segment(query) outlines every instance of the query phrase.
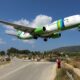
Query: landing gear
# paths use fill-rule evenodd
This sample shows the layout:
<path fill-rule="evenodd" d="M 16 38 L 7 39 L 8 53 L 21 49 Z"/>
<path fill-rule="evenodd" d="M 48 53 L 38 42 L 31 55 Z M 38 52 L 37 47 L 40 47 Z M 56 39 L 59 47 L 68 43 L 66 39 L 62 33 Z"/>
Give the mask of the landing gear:
<path fill-rule="evenodd" d="M 47 40 L 47 38 L 44 38 L 45 43 Z"/>
<path fill-rule="evenodd" d="M 35 36 L 34 35 L 34 39 L 37 39 L 39 37 Z"/>

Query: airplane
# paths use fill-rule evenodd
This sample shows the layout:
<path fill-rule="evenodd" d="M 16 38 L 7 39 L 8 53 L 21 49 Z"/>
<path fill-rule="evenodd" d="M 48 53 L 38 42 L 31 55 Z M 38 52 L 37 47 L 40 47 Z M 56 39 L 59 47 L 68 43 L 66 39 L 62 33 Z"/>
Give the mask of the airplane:
<path fill-rule="evenodd" d="M 26 40 L 31 39 L 35 39 L 39 38 L 39 37 L 44 39 L 44 41 L 47 41 L 48 38 L 53 38 L 53 39 L 62 37 L 61 36 L 61 31 L 62 31 L 70 29 L 77 27 L 78 27 L 78 28 L 80 32 L 80 15 L 72 15 L 74 16 L 65 17 L 64 19 L 60 19 L 55 21 L 52 23 L 48 25 L 40 26 L 36 26 L 38 27 L 34 28 L 27 26 L 17 24 L 5 21 L 1 20 L 0 19 L 0 23 L 4 23 L 2 24 L 13 26 L 14 29 L 16 29 L 16 34 L 8 34 L 11 35 L 16 36 L 18 38 L 23 40 L 28 39 Z"/>

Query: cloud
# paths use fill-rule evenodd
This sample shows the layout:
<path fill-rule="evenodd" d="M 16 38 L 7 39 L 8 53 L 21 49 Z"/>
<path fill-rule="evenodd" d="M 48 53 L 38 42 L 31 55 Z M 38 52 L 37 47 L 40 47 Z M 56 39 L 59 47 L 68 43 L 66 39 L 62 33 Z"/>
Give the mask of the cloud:
<path fill-rule="evenodd" d="M 13 37 L 12 40 L 12 41 L 16 41 L 18 39 Z"/>
<path fill-rule="evenodd" d="M 22 25 L 36 28 L 37 27 L 38 27 L 49 24 L 52 22 L 52 17 L 45 15 L 39 15 L 34 18 L 36 19 L 34 19 L 31 21 L 30 21 L 26 19 L 22 19 L 15 21 L 12 22 L 18 24 Z M 5 33 L 11 34 L 15 34 L 16 33 L 14 29 L 13 30 L 12 26 L 4 26 L 8 29 L 4 31 L 6 32 Z M 27 40 L 26 41 L 22 41 L 24 42 L 33 44 L 33 41 Z"/>
<path fill-rule="evenodd" d="M 31 22 L 29 20 L 25 19 L 21 19 L 17 21 L 14 21 L 14 23 L 26 26 L 33 27 L 35 28 L 36 27 L 40 25 L 41 26 L 48 24 L 50 24 L 52 20 L 52 17 L 50 17 L 46 15 L 40 15 L 36 16 L 34 20 Z"/>
<path fill-rule="evenodd" d="M 26 43 L 30 44 L 32 48 L 35 48 L 35 44 L 34 46 L 35 41 L 33 40 L 21 40 L 25 43 Z"/>
<path fill-rule="evenodd" d="M 26 42 L 30 44 L 34 44 L 34 40 L 22 40 L 25 44 Z"/>
<path fill-rule="evenodd" d="M 0 38 L 0 44 L 5 44 L 7 42 L 4 41 L 2 41 L 4 40 Z"/>
<path fill-rule="evenodd" d="M 51 17 L 44 15 L 39 15 L 32 21 L 31 25 L 32 27 L 36 27 L 40 25 L 42 26 L 48 24 L 50 24 L 52 20 L 52 17 Z"/>
<path fill-rule="evenodd" d="M 30 25 L 30 22 L 28 20 L 24 19 L 19 19 L 21 20 L 15 21 L 13 23 L 21 25 L 28 26 Z"/>
<path fill-rule="evenodd" d="M 16 35 L 16 34 L 15 30 L 9 29 L 10 30 L 5 30 L 5 33 L 9 34 Z"/>

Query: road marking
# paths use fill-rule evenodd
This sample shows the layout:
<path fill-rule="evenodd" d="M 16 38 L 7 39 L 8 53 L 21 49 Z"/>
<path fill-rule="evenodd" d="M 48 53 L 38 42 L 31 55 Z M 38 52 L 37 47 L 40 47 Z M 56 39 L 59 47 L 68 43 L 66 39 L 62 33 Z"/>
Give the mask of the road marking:
<path fill-rule="evenodd" d="M 32 63 L 28 63 L 28 64 L 22 66 L 16 69 L 15 70 L 8 73 L 3 76 L 0 77 L 0 80 L 16 72 L 30 65 Z"/>

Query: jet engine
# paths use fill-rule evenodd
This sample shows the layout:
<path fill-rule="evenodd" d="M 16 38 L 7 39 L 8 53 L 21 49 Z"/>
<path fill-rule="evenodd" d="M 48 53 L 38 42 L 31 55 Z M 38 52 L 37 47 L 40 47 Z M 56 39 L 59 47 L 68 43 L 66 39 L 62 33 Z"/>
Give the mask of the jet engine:
<path fill-rule="evenodd" d="M 26 33 L 22 31 L 17 31 L 17 37 L 21 39 L 32 39 L 33 37 L 30 33 Z"/>
<path fill-rule="evenodd" d="M 53 33 L 51 36 L 51 38 L 57 38 L 61 37 L 61 33 Z"/>

